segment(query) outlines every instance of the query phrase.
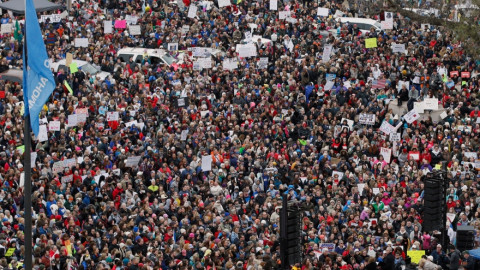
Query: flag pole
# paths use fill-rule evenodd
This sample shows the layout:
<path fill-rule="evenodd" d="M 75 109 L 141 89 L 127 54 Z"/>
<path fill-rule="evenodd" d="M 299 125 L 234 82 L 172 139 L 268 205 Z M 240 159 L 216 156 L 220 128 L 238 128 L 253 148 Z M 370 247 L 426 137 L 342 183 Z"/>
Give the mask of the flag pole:
<path fill-rule="evenodd" d="M 24 152 L 24 222 L 25 255 L 24 260 L 25 269 L 29 270 L 33 269 L 32 257 L 33 251 L 32 222 L 32 199 L 31 162 L 31 137 L 30 114 L 26 114 L 24 122 L 24 143 L 25 147 Z M 27 25 L 27 5 L 25 0 L 25 4 L 24 45 L 24 67 L 28 67 L 27 40 L 27 33 L 26 29 Z M 26 89 L 27 80 L 24 79 L 23 83 L 24 95 L 26 95 L 25 91 Z M 24 104 L 24 106 L 28 106 L 28 104 Z M 24 107 L 24 111 L 28 109 Z"/>

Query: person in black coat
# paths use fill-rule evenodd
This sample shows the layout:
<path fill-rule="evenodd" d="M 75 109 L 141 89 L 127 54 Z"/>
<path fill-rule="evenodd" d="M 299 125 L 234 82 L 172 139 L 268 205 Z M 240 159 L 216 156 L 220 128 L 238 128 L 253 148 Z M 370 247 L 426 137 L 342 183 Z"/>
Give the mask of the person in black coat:
<path fill-rule="evenodd" d="M 382 266 L 382 270 L 394 270 L 395 264 L 395 257 L 392 253 L 392 248 L 390 247 L 389 246 L 386 250 L 386 256 L 385 256 L 383 261 L 384 263 Z"/>

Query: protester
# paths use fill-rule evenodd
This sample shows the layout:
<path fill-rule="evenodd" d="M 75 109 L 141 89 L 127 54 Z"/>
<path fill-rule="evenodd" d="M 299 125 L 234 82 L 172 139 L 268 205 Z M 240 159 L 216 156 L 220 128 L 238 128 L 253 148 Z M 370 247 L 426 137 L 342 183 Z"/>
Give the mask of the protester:
<path fill-rule="evenodd" d="M 280 262 L 280 216 L 283 193 L 302 203 L 302 261 L 294 269 L 376 269 L 377 263 L 387 269 L 421 263 L 426 270 L 439 265 L 452 267 L 459 253 L 450 247 L 451 257 L 436 248 L 440 241 L 439 235 L 422 230 L 424 174 L 445 168 L 449 179 L 447 204 L 452 225 L 448 234 L 451 244 L 455 243 L 456 225 L 470 225 L 480 230 L 479 145 L 479 61 L 467 55 L 453 33 L 442 27 L 432 26 L 425 31 L 419 23 L 394 13 L 392 30 L 362 32 L 357 25 L 338 23 L 337 16 L 365 15 L 369 8 L 345 5 L 341 2 L 278 2 L 275 10 L 269 2 L 232 1 L 228 6 L 219 8 L 218 2 L 176 1 L 86 1 L 75 2 L 60 22 L 42 21 L 41 26 L 51 63 L 67 58 L 67 54 L 111 74 L 103 80 L 85 69 L 72 73 L 72 68 L 53 70 L 57 86 L 39 118 L 48 128 L 46 135 L 33 140 L 32 184 L 34 257 L 35 269 L 278 269 Z M 23 128 L 22 83 L 0 79 L 0 183 L 0 245 L 0 267 L 21 267 L 24 260 Z M 21 68 L 24 28 L 21 16 L 4 12 L 1 24 L 11 23 L 13 33 L 2 33 L 1 70 Z M 166 50 L 174 62 L 151 61 L 147 54 L 121 59 L 116 53 L 126 46 Z M 428 98 L 437 98 L 438 110 L 427 108 L 417 113 L 422 117 L 407 123 L 406 114 Z M 237 46 L 247 35 L 251 34 L 257 56 L 238 57 Z M 140 35 L 131 35 L 133 27 L 114 27 L 127 17 L 140 25 Z M 410 263 L 409 252 L 422 251 L 433 258 Z M 211 48 L 214 55 L 198 57 L 196 48 Z M 75 47 L 75 38 L 88 38 L 88 47 Z M 199 68 L 199 59 L 210 57 L 212 67 Z M 393 52 L 392 44 L 405 44 L 405 53 Z M 376 38 L 376 47 L 366 48 L 366 38 Z M 329 16 L 317 16 L 318 7 L 327 8 Z M 333 45 L 329 59 L 324 58 L 325 45 Z M 465 253 L 462 265 L 466 267 L 474 259 Z M 189 18 L 190 6 L 198 6 L 196 17 Z M 281 11 L 291 11 L 288 20 L 278 18 Z M 105 33 L 105 22 L 112 24 L 112 33 Z M 178 51 L 167 51 L 172 43 L 178 43 Z M 231 59 L 239 65 L 225 69 Z M 372 18 L 384 20 L 383 11 Z"/>

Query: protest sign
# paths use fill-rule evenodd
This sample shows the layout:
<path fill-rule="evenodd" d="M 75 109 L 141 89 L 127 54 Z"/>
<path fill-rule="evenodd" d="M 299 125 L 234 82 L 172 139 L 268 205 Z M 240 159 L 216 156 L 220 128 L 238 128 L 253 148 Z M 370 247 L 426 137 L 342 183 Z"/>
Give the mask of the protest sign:
<path fill-rule="evenodd" d="M 75 38 L 74 43 L 76 48 L 77 47 L 86 47 L 84 48 L 88 47 L 88 38 Z"/>
<path fill-rule="evenodd" d="M 278 9 L 278 5 L 277 0 L 270 0 L 270 4 L 269 9 L 272 10 L 276 10 Z"/>
<path fill-rule="evenodd" d="M 113 32 L 113 28 L 112 21 L 110 20 L 108 21 L 104 21 L 104 34 L 109 34 Z"/>
<path fill-rule="evenodd" d="M 206 172 L 207 171 L 211 171 L 212 167 L 212 156 L 210 155 L 206 155 L 208 156 L 202 156 L 201 167 L 202 171 Z"/>
<path fill-rule="evenodd" d="M 117 111 L 113 112 L 107 112 L 107 121 L 118 121 L 119 119 L 119 112 L 115 112 Z"/>
<path fill-rule="evenodd" d="M 187 17 L 190 18 L 195 18 L 197 11 L 198 7 L 193 4 L 191 4 L 188 11 Z"/>
<path fill-rule="evenodd" d="M 39 142 L 43 142 L 48 140 L 48 136 L 47 127 L 46 125 L 40 125 L 39 128 L 39 133 L 37 137 L 37 138 Z"/>
<path fill-rule="evenodd" d="M 126 29 L 127 25 L 127 24 L 126 20 L 116 20 L 114 24 L 114 27 L 117 29 Z"/>
<path fill-rule="evenodd" d="M 318 7 L 317 12 L 317 16 L 319 16 L 328 17 L 329 15 L 329 10 L 328 8 Z"/>
<path fill-rule="evenodd" d="M 1 34 L 7 34 L 12 33 L 12 28 L 13 28 L 11 23 L 4 23 L 6 24 L 1 24 Z"/>
<path fill-rule="evenodd" d="M 405 53 L 405 44 L 399 44 L 393 43 L 392 46 L 392 52 L 395 53 L 401 53 L 401 54 Z"/>
<path fill-rule="evenodd" d="M 407 254 L 411 259 L 411 262 L 417 264 L 419 263 L 423 255 L 425 255 L 425 250 L 409 250 L 408 249 Z"/>
<path fill-rule="evenodd" d="M 438 99 L 436 98 L 425 98 L 423 102 L 424 111 L 425 110 L 434 110 L 434 111 L 438 110 Z"/>
<path fill-rule="evenodd" d="M 221 9 L 221 7 L 226 7 L 231 5 L 230 0 L 218 0 L 218 5 Z"/>
<path fill-rule="evenodd" d="M 60 121 L 51 121 L 47 124 L 49 125 L 49 130 L 52 131 L 60 131 Z"/>
<path fill-rule="evenodd" d="M 390 133 L 389 138 L 391 142 L 396 142 L 401 140 L 401 134 L 399 133 Z"/>
<path fill-rule="evenodd" d="M 359 123 L 362 124 L 373 125 L 375 124 L 376 116 L 375 114 L 369 114 L 361 113 L 359 116 Z"/>
<path fill-rule="evenodd" d="M 326 44 L 324 47 L 322 59 L 323 62 L 328 62 L 330 59 L 330 57 L 333 47 L 332 45 Z"/>
<path fill-rule="evenodd" d="M 395 127 L 394 127 L 386 121 L 383 121 L 381 126 L 380 127 L 380 131 L 381 131 L 388 135 L 391 133 L 395 131 Z"/>
<path fill-rule="evenodd" d="M 381 147 L 381 149 L 380 153 L 383 157 L 386 162 L 389 163 L 390 163 L 391 158 L 391 154 L 392 150 L 388 148 Z"/>
<path fill-rule="evenodd" d="M 403 117 L 408 124 L 409 122 L 409 124 L 415 121 L 419 118 L 420 118 L 420 114 L 416 112 L 415 108 L 413 109 L 403 116 Z"/>
<path fill-rule="evenodd" d="M 134 167 L 138 166 L 139 162 L 140 162 L 141 156 L 131 156 L 133 157 L 128 157 L 125 163 L 125 166 L 128 167 Z"/>
<path fill-rule="evenodd" d="M 369 39 L 365 39 L 365 47 L 368 48 L 376 48 L 377 46 L 377 38 L 367 38 Z"/>
<path fill-rule="evenodd" d="M 141 35 L 141 29 L 140 25 L 129 25 L 129 30 L 131 35 L 135 36 L 136 35 Z"/>

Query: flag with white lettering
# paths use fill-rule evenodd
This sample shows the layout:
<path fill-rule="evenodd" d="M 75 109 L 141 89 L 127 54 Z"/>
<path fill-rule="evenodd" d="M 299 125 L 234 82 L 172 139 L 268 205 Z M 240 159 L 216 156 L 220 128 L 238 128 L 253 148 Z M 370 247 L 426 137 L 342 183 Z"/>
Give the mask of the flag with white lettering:
<path fill-rule="evenodd" d="M 33 0 L 26 0 L 25 19 L 26 30 L 25 37 L 26 40 L 23 53 L 24 65 L 24 79 L 23 83 L 25 110 L 24 116 L 30 115 L 30 126 L 37 137 L 39 133 L 39 115 L 41 110 L 55 88 L 55 84 L 52 71 L 50 70 L 49 61 L 39 24 L 36 11 Z M 27 51 L 27 55 L 25 55 L 25 48 Z"/>

